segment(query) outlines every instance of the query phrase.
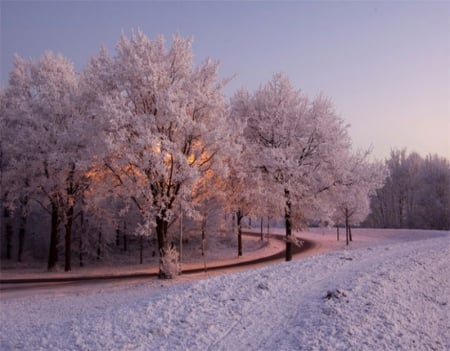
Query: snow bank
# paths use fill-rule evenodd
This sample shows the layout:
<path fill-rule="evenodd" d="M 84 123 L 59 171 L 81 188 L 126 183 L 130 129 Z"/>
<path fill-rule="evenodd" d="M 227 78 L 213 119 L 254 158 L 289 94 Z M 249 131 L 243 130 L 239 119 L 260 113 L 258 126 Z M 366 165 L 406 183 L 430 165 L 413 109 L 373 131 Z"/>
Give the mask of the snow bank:
<path fill-rule="evenodd" d="M 449 303 L 450 289 L 449 234 L 440 232 L 429 239 L 415 237 L 413 241 L 377 241 L 377 245 L 334 251 L 330 253 L 235 274 L 229 274 L 155 290 L 154 283 L 119 287 L 106 291 L 97 286 L 88 292 L 74 294 L 35 296 L 1 299 L 1 350 L 23 349 L 44 350 L 325 350 L 393 350 L 450 350 L 449 320 L 450 312 Z"/>

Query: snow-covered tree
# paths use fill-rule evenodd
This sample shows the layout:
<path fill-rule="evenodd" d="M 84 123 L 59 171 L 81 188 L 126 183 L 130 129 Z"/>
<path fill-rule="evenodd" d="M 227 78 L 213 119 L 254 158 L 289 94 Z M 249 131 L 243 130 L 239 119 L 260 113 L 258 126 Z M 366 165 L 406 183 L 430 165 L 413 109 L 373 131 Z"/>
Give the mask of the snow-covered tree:
<path fill-rule="evenodd" d="M 10 154 L 9 151 L 9 142 L 12 136 L 10 132 L 10 124 L 6 115 L 6 100 L 3 91 L 0 90 L 0 212 L 0 231 L 2 243 L 6 250 L 5 255 L 7 259 L 11 259 L 12 255 L 12 243 L 13 230 L 11 220 L 12 213 L 11 206 L 8 200 L 8 195 L 10 192 L 10 185 L 5 175 L 7 175 L 7 169 L 9 165 Z"/>
<path fill-rule="evenodd" d="M 224 191 L 226 197 L 225 208 L 236 215 L 238 236 L 238 256 L 242 256 L 243 252 L 242 241 L 242 221 L 245 216 L 266 216 L 275 209 L 273 208 L 283 202 L 276 194 L 270 193 L 270 188 L 265 181 L 263 173 L 261 170 L 259 160 L 261 150 L 259 144 L 250 142 L 245 137 L 247 122 L 253 112 L 253 107 L 250 94 L 244 90 L 240 90 L 232 96 L 230 101 L 229 114 L 229 122 L 233 127 L 233 143 L 235 147 L 228 160 L 229 170 Z"/>
<path fill-rule="evenodd" d="M 383 164 L 379 162 L 371 162 L 367 159 L 371 152 L 368 151 L 364 152 L 360 152 L 351 155 L 345 163 L 345 167 L 342 168 L 340 179 L 337 180 L 336 185 L 330 195 L 332 203 L 335 205 L 336 211 L 333 217 L 337 225 L 345 222 L 346 234 L 346 240 L 347 246 L 352 239 L 351 232 L 351 226 L 360 224 L 366 218 L 370 212 L 370 196 L 374 195 L 376 190 L 382 187 L 387 174 L 387 170 Z"/>
<path fill-rule="evenodd" d="M 128 194 L 132 202 L 142 214 L 141 235 L 150 234 L 151 227 L 155 227 L 161 259 L 168 249 L 167 234 L 168 226 L 180 204 L 185 214 L 194 215 L 195 206 L 191 199 L 191 191 L 200 178 L 211 172 L 221 173 L 222 169 L 221 155 L 227 139 L 225 124 L 225 104 L 221 89 L 224 83 L 217 81 L 218 63 L 207 60 L 199 66 L 194 65 L 191 40 L 176 36 L 172 37 L 171 47 L 167 48 L 164 39 L 160 37 L 152 42 L 141 31 L 128 38 L 123 35 L 117 45 L 116 55 L 110 58 L 104 49 L 90 61 L 86 72 L 99 93 L 100 109 L 96 112 L 107 118 L 110 125 L 109 144 L 111 156 L 107 162 L 109 169 Z M 160 266 L 160 277 L 166 277 L 165 273 Z"/>
<path fill-rule="evenodd" d="M 303 220 L 330 216 L 330 206 L 326 206 L 327 211 L 324 211 L 326 196 L 323 195 L 336 184 L 342 166 L 341 161 L 349 153 L 350 141 L 344 122 L 336 115 L 329 100 L 320 96 L 311 101 L 299 91 L 294 89 L 285 74 L 276 74 L 268 83 L 262 86 L 253 94 L 249 94 L 245 102 L 248 113 L 245 134 L 248 141 L 256 151 L 258 167 L 262 173 L 270 193 L 283 198 L 283 202 L 277 207 L 273 208 L 276 216 L 284 215 L 286 228 L 286 260 L 292 260 L 292 228 L 301 226 Z"/>
<path fill-rule="evenodd" d="M 11 147 L 13 162 L 11 163 L 10 174 L 15 180 L 16 189 L 23 188 L 27 184 L 27 196 L 32 197 L 51 213 L 52 219 L 49 260 L 48 269 L 55 267 L 58 224 L 62 223 L 64 227 L 65 271 L 71 270 L 71 258 L 72 226 L 77 204 L 89 184 L 87 173 L 99 151 L 97 144 L 101 140 L 95 120 L 87 115 L 87 106 L 81 96 L 79 86 L 79 78 L 70 62 L 64 56 L 47 53 L 38 61 L 26 60 L 16 57 L 5 94 L 7 115 L 14 129 L 10 130 L 15 135 Z M 21 193 L 15 192 L 15 197 Z"/>

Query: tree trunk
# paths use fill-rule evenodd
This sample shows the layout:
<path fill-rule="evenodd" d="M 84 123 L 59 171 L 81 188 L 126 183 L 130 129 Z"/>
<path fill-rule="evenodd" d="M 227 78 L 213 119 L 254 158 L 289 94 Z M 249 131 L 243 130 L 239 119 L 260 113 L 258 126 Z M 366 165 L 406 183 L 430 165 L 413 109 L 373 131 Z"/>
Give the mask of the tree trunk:
<path fill-rule="evenodd" d="M 204 219 L 202 219 L 201 232 L 201 237 L 202 241 L 201 248 L 201 254 L 203 258 L 205 255 L 205 251 L 206 251 L 205 247 L 206 235 L 206 220 Z"/>
<path fill-rule="evenodd" d="M 139 241 L 140 243 L 140 264 L 143 264 L 143 235 L 140 235 Z"/>
<path fill-rule="evenodd" d="M 127 250 L 127 242 L 126 227 L 126 223 L 124 220 L 124 224 L 123 239 L 123 246 L 125 253 Z"/>
<path fill-rule="evenodd" d="M 69 206 L 69 207 L 66 213 L 65 236 L 65 268 L 64 268 L 66 272 L 71 270 L 71 241 L 72 243 L 71 235 L 73 218 L 74 208 L 73 206 Z"/>
<path fill-rule="evenodd" d="M 82 267 L 84 266 L 83 259 L 83 251 L 82 253 L 83 247 L 82 235 L 80 232 L 79 245 L 79 266 Z"/>
<path fill-rule="evenodd" d="M 156 230 L 157 234 L 158 248 L 162 257 L 164 254 L 167 248 L 167 237 L 168 221 L 165 220 L 158 217 L 156 219 Z"/>
<path fill-rule="evenodd" d="M 237 214 L 236 212 L 237 219 L 238 237 L 238 256 L 242 256 L 243 255 L 242 234 L 242 228 L 241 223 L 243 216 L 243 215 L 241 210 L 238 210 Z"/>
<path fill-rule="evenodd" d="M 98 238 L 97 255 L 97 260 L 100 260 L 101 254 L 102 237 L 102 232 L 103 231 L 99 230 L 98 234 Z"/>
<path fill-rule="evenodd" d="M 340 235 L 339 230 L 339 225 L 338 224 L 336 225 L 337 231 L 337 241 L 339 241 L 339 233 Z"/>
<path fill-rule="evenodd" d="M 79 266 L 82 267 L 84 266 L 83 259 L 83 235 L 85 231 L 84 217 L 84 213 L 85 212 L 81 211 L 80 216 L 80 221 L 81 227 L 79 241 Z"/>
<path fill-rule="evenodd" d="M 291 204 L 289 196 L 290 196 L 289 191 L 285 190 L 286 203 L 285 216 L 286 239 L 286 261 L 291 261 L 292 259 L 292 230 L 291 209 Z"/>
<path fill-rule="evenodd" d="M 233 212 L 232 217 L 232 231 L 233 233 L 235 232 L 236 222 L 235 215 Z"/>
<path fill-rule="evenodd" d="M 262 242 L 263 238 L 263 217 L 261 217 L 260 230 L 260 239 Z"/>
<path fill-rule="evenodd" d="M 22 260 L 24 245 L 26 229 L 27 217 L 24 215 L 22 215 L 20 219 L 21 219 L 21 221 L 19 229 L 19 235 L 18 240 L 19 238 L 18 247 L 18 262 L 22 262 Z"/>
<path fill-rule="evenodd" d="M 165 255 L 167 248 L 167 237 L 168 221 L 163 219 L 164 218 L 156 217 L 156 231 L 157 235 L 158 247 L 160 258 L 160 264 L 158 276 L 161 280 L 162 279 L 168 278 L 167 277 L 166 273 L 162 270 L 162 260 Z"/>
<path fill-rule="evenodd" d="M 59 222 L 58 219 L 58 209 L 56 203 L 52 202 L 51 205 L 51 224 L 50 243 L 48 263 L 48 270 L 51 270 L 55 268 L 57 260 L 57 252 L 58 230 L 58 226 Z"/>
<path fill-rule="evenodd" d="M 21 262 L 22 260 L 26 231 L 27 217 L 27 212 L 28 198 L 29 197 L 25 196 L 21 199 L 20 219 L 19 234 L 18 240 L 19 238 L 18 247 L 18 262 Z"/>
<path fill-rule="evenodd" d="M 6 258 L 11 260 L 12 256 L 12 243 L 13 231 L 11 221 L 11 211 L 7 208 L 5 206 L 4 211 L 5 228 L 6 236 Z"/>
<path fill-rule="evenodd" d="M 202 226 L 201 230 L 202 234 L 202 249 L 201 247 L 203 260 L 204 267 L 204 271 L 206 274 L 207 270 L 206 255 L 205 256 L 206 246 L 206 216 L 205 216 L 202 221 Z"/>
<path fill-rule="evenodd" d="M 117 247 L 120 246 L 120 230 L 119 225 L 117 225 L 116 232 L 116 245 Z"/>
<path fill-rule="evenodd" d="M 180 270 L 180 274 L 182 273 L 182 269 L 181 267 L 182 263 L 183 245 L 183 213 L 184 212 L 180 211 L 180 228 L 179 247 L 179 258 Z"/>
<path fill-rule="evenodd" d="M 349 243 L 349 219 L 348 210 L 346 207 L 345 212 L 345 219 L 346 235 L 346 244 L 348 247 Z"/>
<path fill-rule="evenodd" d="M 350 242 L 354 240 L 352 240 L 352 235 L 351 226 L 349 223 L 349 240 Z"/>

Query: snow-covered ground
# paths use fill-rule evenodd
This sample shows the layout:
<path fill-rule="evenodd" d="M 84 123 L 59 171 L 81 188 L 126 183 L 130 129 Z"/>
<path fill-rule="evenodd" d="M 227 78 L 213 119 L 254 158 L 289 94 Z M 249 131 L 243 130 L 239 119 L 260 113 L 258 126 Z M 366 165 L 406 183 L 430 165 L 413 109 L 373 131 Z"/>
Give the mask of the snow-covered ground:
<path fill-rule="evenodd" d="M 73 290 L 66 289 L 44 294 L 2 294 L 0 305 L 0 350 L 7 350 L 450 350 L 450 234 L 446 232 L 420 231 L 354 230 L 354 243 L 347 249 L 342 240 L 336 243 L 334 231 L 318 229 L 301 235 L 319 242 L 315 251 L 306 258 L 243 272 L 219 275 L 208 279 L 140 282 L 91 286 Z"/>
<path fill-rule="evenodd" d="M 157 270 L 159 257 L 152 254 L 153 248 L 145 246 L 143 256 L 143 264 L 139 264 L 139 249 L 136 243 L 132 246 L 129 239 L 129 249 L 125 252 L 120 248 L 113 252 L 106 253 L 100 261 L 94 258 L 84 259 L 84 266 L 80 267 L 77 260 L 78 257 L 73 257 L 71 272 L 64 272 L 64 262 L 60 262 L 52 273 L 47 271 L 47 262 L 34 260 L 30 255 L 25 255 L 22 262 L 3 259 L 0 263 L 0 274 L 3 279 L 16 278 L 32 278 L 41 275 L 52 278 L 72 276 L 95 275 L 93 274 L 108 275 L 123 274 L 129 272 L 147 272 L 153 270 Z M 182 263 L 184 267 L 206 262 L 207 266 L 211 263 L 237 258 L 237 236 L 231 233 L 212 235 L 207 235 L 204 256 L 202 256 L 202 246 L 201 237 L 197 235 L 190 235 L 188 243 L 183 243 L 182 254 Z M 258 236 L 243 235 L 244 259 L 250 258 L 264 254 L 270 255 L 270 252 L 276 252 L 283 249 L 283 245 L 275 241 L 260 240 Z"/>

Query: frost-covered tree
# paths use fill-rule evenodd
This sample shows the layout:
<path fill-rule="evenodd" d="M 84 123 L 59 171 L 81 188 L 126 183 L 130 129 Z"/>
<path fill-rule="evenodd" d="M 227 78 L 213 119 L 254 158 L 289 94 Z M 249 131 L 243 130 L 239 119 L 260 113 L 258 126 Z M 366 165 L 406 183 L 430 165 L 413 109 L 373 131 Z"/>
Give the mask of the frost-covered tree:
<path fill-rule="evenodd" d="M 52 269 L 56 262 L 56 245 L 59 222 L 64 226 L 65 270 L 71 270 L 72 228 L 76 206 L 89 184 L 87 173 L 100 149 L 96 146 L 101 140 L 95 119 L 87 114 L 87 107 L 79 88 L 79 77 L 74 70 L 73 66 L 64 56 L 47 53 L 38 61 L 26 60 L 16 57 L 5 94 L 7 117 L 13 129 L 9 131 L 15 136 L 11 146 L 12 161 L 9 175 L 15 179 L 14 183 L 17 189 L 22 189 L 27 184 L 27 195 L 37 201 L 51 214 L 52 220 L 48 268 Z M 15 196 L 22 195 L 17 190 Z"/>
<path fill-rule="evenodd" d="M 364 153 L 360 152 L 351 155 L 345 163 L 345 167 L 342 167 L 340 179 L 336 180 L 336 185 L 330 195 L 332 203 L 335 205 L 336 211 L 333 217 L 337 225 L 344 223 L 346 230 L 346 240 L 347 246 L 352 239 L 351 232 L 351 226 L 360 224 L 366 218 L 370 212 L 370 196 L 374 195 L 376 190 L 382 187 L 387 174 L 387 170 L 384 165 L 379 162 L 371 162 L 367 159 L 371 152 L 368 151 Z"/>
<path fill-rule="evenodd" d="M 11 259 L 12 255 L 12 242 L 13 230 L 11 220 L 12 212 L 11 207 L 12 207 L 8 200 L 8 195 L 10 192 L 10 185 L 6 176 L 9 163 L 10 154 L 9 151 L 9 141 L 12 136 L 10 132 L 10 124 L 6 115 L 6 111 L 5 107 L 6 101 L 3 90 L 0 90 L 0 212 L 0 231 L 2 243 L 6 250 L 5 255 L 7 259 Z"/>
<path fill-rule="evenodd" d="M 229 122 L 233 127 L 233 142 L 235 149 L 228 159 L 229 171 L 224 190 L 226 198 L 225 207 L 227 210 L 235 214 L 237 222 L 238 240 L 238 256 L 242 256 L 243 252 L 242 241 L 242 221 L 245 216 L 266 216 L 273 211 L 276 206 L 284 202 L 277 195 L 270 192 L 271 188 L 267 183 L 260 166 L 260 154 L 261 150 L 259 144 L 248 142 L 245 136 L 247 123 L 253 112 L 253 107 L 250 94 L 244 90 L 240 90 L 233 95 L 230 101 L 229 114 Z"/>
<path fill-rule="evenodd" d="M 224 120 L 225 106 L 221 89 L 224 83 L 217 81 L 218 63 L 207 60 L 198 66 L 194 65 L 191 41 L 175 35 L 172 39 L 171 46 L 167 48 L 164 39 L 160 37 L 152 42 L 141 31 L 129 38 L 122 36 L 116 47 L 116 55 L 110 58 L 104 49 L 88 64 L 87 71 L 93 86 L 98 90 L 101 105 L 97 112 L 110 122 L 109 145 L 111 157 L 107 161 L 108 167 L 128 194 L 132 202 L 139 210 L 142 216 L 139 235 L 149 235 L 152 228 L 156 226 L 156 233 L 161 259 L 168 249 L 167 234 L 168 226 L 180 204 L 186 215 L 194 215 L 195 207 L 191 199 L 191 190 L 199 179 L 211 172 L 221 173 L 222 163 L 220 159 L 227 138 Z M 160 277 L 166 277 L 165 273 L 160 266 Z"/>
<path fill-rule="evenodd" d="M 292 260 L 292 228 L 301 226 L 304 220 L 319 217 L 330 217 L 329 211 L 324 211 L 326 196 L 323 195 L 334 186 L 339 175 L 339 171 L 342 166 L 341 161 L 350 150 L 350 142 L 346 127 L 341 119 L 336 115 L 329 100 L 321 96 L 310 100 L 299 91 L 294 89 L 285 74 L 276 74 L 270 81 L 248 96 L 245 102 L 248 113 L 245 134 L 248 141 L 256 150 L 258 166 L 265 180 L 265 184 L 269 189 L 270 193 L 283 198 L 283 202 L 273 210 L 278 211 L 275 215 L 283 215 L 285 219 L 286 233 L 286 260 Z M 325 209 L 329 210 L 329 205 Z"/>

